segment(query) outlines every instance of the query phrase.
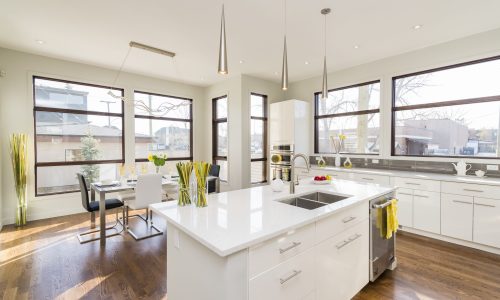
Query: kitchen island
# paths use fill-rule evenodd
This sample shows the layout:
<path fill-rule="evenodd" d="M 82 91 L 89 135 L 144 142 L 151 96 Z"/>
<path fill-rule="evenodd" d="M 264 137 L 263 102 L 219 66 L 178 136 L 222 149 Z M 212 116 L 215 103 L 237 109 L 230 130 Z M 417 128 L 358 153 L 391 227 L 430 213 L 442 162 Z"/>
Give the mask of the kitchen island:
<path fill-rule="evenodd" d="M 207 208 L 197 208 L 193 206 L 179 207 L 176 202 L 159 203 L 150 206 L 153 211 L 167 219 L 167 287 L 169 300 L 208 299 L 349 299 L 369 282 L 369 201 L 378 198 L 391 198 L 394 189 L 377 185 L 338 180 L 326 185 L 313 185 L 309 179 L 298 184 L 295 194 L 291 195 L 286 187 L 283 192 L 273 192 L 270 185 L 209 195 Z M 318 193 L 324 196 L 337 197 L 337 201 L 312 209 L 295 206 L 292 200 Z"/>

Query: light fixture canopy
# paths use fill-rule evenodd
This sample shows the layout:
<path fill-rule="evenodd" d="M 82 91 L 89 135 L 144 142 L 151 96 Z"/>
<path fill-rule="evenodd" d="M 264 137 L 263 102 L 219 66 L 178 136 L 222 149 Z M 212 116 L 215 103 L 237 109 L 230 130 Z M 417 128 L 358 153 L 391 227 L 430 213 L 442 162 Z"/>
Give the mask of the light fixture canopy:
<path fill-rule="evenodd" d="M 328 97 L 328 89 L 327 74 L 326 53 L 326 39 L 327 35 L 326 32 L 327 28 L 326 23 L 326 16 L 331 12 L 331 8 L 325 8 L 321 10 L 321 14 L 324 15 L 324 57 L 323 72 L 322 87 L 321 98 L 323 99 L 327 99 Z"/>
<path fill-rule="evenodd" d="M 223 3 L 222 8 L 221 22 L 220 35 L 219 52 L 218 69 L 218 73 L 221 74 L 228 74 L 227 54 L 226 41 L 225 20 L 224 4 Z"/>

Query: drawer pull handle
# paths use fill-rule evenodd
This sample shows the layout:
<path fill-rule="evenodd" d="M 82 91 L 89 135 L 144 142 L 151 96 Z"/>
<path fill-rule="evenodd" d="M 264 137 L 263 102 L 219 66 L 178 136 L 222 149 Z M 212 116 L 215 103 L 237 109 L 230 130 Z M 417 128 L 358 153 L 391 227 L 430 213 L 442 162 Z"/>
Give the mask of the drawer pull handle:
<path fill-rule="evenodd" d="M 337 245 L 336 246 L 337 249 L 340 249 L 349 244 L 357 239 L 363 235 L 360 234 L 356 234 L 352 236 Z"/>
<path fill-rule="evenodd" d="M 282 285 L 288 281 L 302 273 L 302 271 L 300 270 L 293 270 L 293 273 L 287 277 L 283 279 L 281 277 L 280 280 L 280 284 L 282 284 Z"/>
<path fill-rule="evenodd" d="M 476 192 L 480 193 L 485 192 L 481 190 L 469 189 L 463 189 L 464 191 L 471 192 Z"/>
<path fill-rule="evenodd" d="M 422 184 L 417 183 L 407 182 L 404 183 L 408 185 L 420 186 Z"/>
<path fill-rule="evenodd" d="M 301 246 L 301 242 L 292 242 L 292 245 L 289 246 L 285 248 L 280 248 L 279 250 L 280 254 L 282 254 L 294 248 L 299 246 L 300 244 Z"/>
<path fill-rule="evenodd" d="M 472 204 L 472 203 L 464 201 L 457 200 L 453 200 L 453 202 L 457 203 L 468 204 Z"/>
<path fill-rule="evenodd" d="M 414 195 L 414 197 L 426 198 L 430 198 L 428 196 L 420 195 Z"/>
<path fill-rule="evenodd" d="M 352 221 L 356 219 L 357 218 L 353 216 L 349 216 L 351 217 L 345 218 L 341 221 L 344 223 L 347 223 Z"/>
<path fill-rule="evenodd" d="M 398 192 L 399 195 L 403 195 L 412 196 L 414 195 L 407 193 Z"/>
<path fill-rule="evenodd" d="M 482 206 L 487 207 L 492 207 L 493 208 L 497 206 L 493 205 L 485 204 L 478 203 L 474 203 L 474 205 Z"/>
<path fill-rule="evenodd" d="M 373 178 L 363 177 L 360 179 L 372 181 L 375 180 Z"/>

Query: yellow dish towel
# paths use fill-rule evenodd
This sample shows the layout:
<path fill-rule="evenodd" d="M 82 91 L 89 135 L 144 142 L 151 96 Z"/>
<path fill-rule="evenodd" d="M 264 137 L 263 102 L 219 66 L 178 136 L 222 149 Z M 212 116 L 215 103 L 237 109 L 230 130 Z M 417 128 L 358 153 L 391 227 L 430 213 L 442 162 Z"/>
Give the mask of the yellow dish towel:
<path fill-rule="evenodd" d="M 389 239 L 392 237 L 393 233 L 397 232 L 398 227 L 397 210 L 397 199 L 392 199 L 390 204 L 384 208 L 378 208 L 377 210 L 376 223 L 376 227 L 379 231 L 380 237 L 387 239 Z"/>
<path fill-rule="evenodd" d="M 399 225 L 398 221 L 397 212 L 398 209 L 397 204 L 397 200 L 392 198 L 391 203 L 391 204 L 386 207 L 386 231 L 385 237 L 386 239 L 390 239 L 393 235 L 393 233 L 396 233 Z"/>

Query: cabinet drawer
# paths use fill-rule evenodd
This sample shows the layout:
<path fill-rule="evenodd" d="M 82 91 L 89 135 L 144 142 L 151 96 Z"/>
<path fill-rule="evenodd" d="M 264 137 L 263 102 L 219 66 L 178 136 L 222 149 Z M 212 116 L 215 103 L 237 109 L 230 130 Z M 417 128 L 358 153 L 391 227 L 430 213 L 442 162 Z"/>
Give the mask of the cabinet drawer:
<path fill-rule="evenodd" d="M 378 184 L 390 186 L 390 178 L 389 176 L 379 175 L 366 174 L 358 173 L 348 173 L 349 179 L 360 182 L 362 182 Z"/>
<path fill-rule="evenodd" d="M 311 249 L 292 258 L 270 270 L 269 270 L 250 280 L 249 287 L 249 300 L 269 300 L 310 299 L 314 299 L 315 285 L 314 253 L 315 249 Z"/>
<path fill-rule="evenodd" d="M 468 196 L 488 198 L 496 199 L 500 199 L 500 187 L 486 185 L 472 184 L 465 183 L 447 182 L 441 182 L 441 189 L 443 193 L 462 195 Z"/>
<path fill-rule="evenodd" d="M 441 233 L 444 235 L 468 241 L 472 241 L 473 211 L 473 197 L 468 196 L 447 194 L 441 193 Z"/>
<path fill-rule="evenodd" d="M 370 203 L 366 202 L 359 205 L 353 207 L 334 215 L 328 217 L 323 219 L 316 222 L 316 244 L 327 239 L 361 222 L 369 217 L 369 204 Z"/>
<path fill-rule="evenodd" d="M 440 182 L 438 181 L 429 180 L 421 179 L 406 178 L 398 177 L 393 177 L 393 185 L 396 187 L 427 191 L 440 192 Z"/>
<path fill-rule="evenodd" d="M 325 241 L 317 246 L 317 257 L 316 261 L 317 267 L 317 283 L 316 287 L 317 299 L 341 300 L 346 299 L 350 299 L 364 287 L 368 283 L 369 279 L 369 220 L 364 221 L 353 227 Z"/>
<path fill-rule="evenodd" d="M 315 224 L 313 223 L 289 232 L 250 248 L 249 253 L 249 268 L 250 278 L 251 278 L 306 250 L 314 245 L 315 235 Z"/>
<path fill-rule="evenodd" d="M 441 230 L 441 208 L 440 193 L 436 192 L 422 191 L 418 190 L 414 190 L 413 197 L 413 227 L 417 229 L 434 233 L 440 234 Z"/>
<path fill-rule="evenodd" d="M 490 246 L 500 248 L 500 200 L 487 199 L 483 198 L 474 198 L 474 211 L 473 242 L 479 243 Z"/>

